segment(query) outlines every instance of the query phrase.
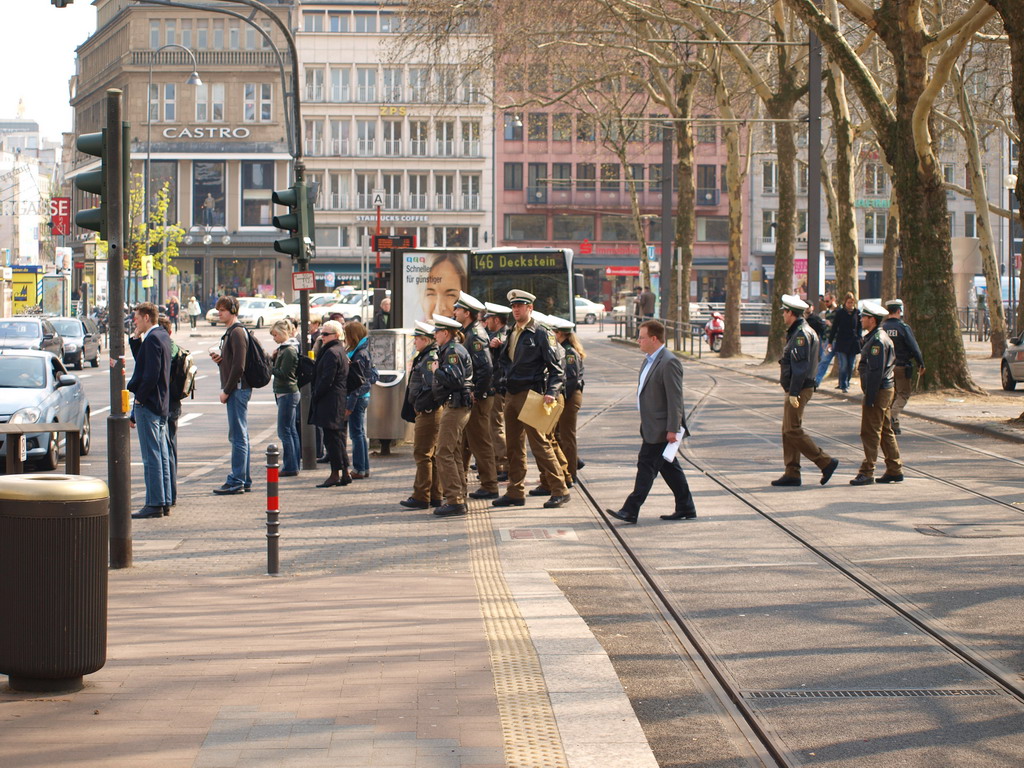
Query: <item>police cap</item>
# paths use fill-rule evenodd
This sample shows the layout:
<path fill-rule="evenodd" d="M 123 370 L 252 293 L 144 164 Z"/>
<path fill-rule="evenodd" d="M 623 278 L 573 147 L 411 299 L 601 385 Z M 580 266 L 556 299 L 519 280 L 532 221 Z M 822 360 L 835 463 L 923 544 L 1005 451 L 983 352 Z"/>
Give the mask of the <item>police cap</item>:
<path fill-rule="evenodd" d="M 490 302 L 484 302 L 485 313 L 484 317 L 493 316 L 508 316 L 512 311 L 510 307 Z"/>
<path fill-rule="evenodd" d="M 563 331 L 571 331 L 575 328 L 575 324 L 566 319 L 554 316 L 548 316 L 551 325 L 554 330 Z"/>
<path fill-rule="evenodd" d="M 535 323 L 547 328 L 553 328 L 552 319 L 550 316 L 544 313 L 534 310 L 531 316 Z"/>
<path fill-rule="evenodd" d="M 434 332 L 434 326 L 420 321 L 416 321 L 414 331 L 414 336 L 431 337 L 432 339 Z"/>
<path fill-rule="evenodd" d="M 517 289 L 514 289 L 508 292 L 507 299 L 510 304 L 522 303 L 525 304 L 532 304 L 536 301 L 536 296 L 526 291 Z"/>
<path fill-rule="evenodd" d="M 460 307 L 464 309 L 477 312 L 481 312 L 485 309 L 485 305 L 474 297 L 464 292 L 460 292 L 459 298 L 454 305 L 456 308 Z"/>
<path fill-rule="evenodd" d="M 432 317 L 434 324 L 434 332 L 441 330 L 449 330 L 447 331 L 461 330 L 462 324 L 452 318 L 434 313 Z"/>
<path fill-rule="evenodd" d="M 903 300 L 896 298 L 891 299 L 885 303 L 886 308 L 890 311 L 900 310 L 902 311 L 904 307 Z"/>
<path fill-rule="evenodd" d="M 788 309 L 798 314 L 802 314 L 808 309 L 809 305 L 797 296 L 795 295 L 784 294 L 781 298 L 782 306 L 783 310 Z"/>
<path fill-rule="evenodd" d="M 863 301 L 861 305 L 860 311 L 864 314 L 878 318 L 886 318 L 889 313 L 887 309 L 876 302 L 872 301 Z"/>

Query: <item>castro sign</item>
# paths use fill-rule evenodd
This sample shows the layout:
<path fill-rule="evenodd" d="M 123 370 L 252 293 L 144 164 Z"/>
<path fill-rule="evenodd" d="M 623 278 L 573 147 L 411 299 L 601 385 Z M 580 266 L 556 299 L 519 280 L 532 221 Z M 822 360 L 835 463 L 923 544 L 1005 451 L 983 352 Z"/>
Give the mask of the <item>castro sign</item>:
<path fill-rule="evenodd" d="M 178 129 L 173 127 L 164 129 L 162 133 L 163 137 L 168 139 L 181 138 L 235 139 L 245 139 L 251 135 L 250 129 L 243 127 L 232 128 L 228 127 L 186 127 Z"/>

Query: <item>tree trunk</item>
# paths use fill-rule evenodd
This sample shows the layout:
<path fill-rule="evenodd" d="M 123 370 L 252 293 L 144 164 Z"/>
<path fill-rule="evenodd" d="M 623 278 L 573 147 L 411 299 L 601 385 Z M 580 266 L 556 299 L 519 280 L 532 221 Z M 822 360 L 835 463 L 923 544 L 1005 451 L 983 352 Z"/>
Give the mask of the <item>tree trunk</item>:
<path fill-rule="evenodd" d="M 680 311 L 679 315 L 684 326 L 690 319 L 689 310 L 690 284 L 695 236 L 694 134 L 692 124 L 688 119 L 692 113 L 693 101 L 698 79 L 695 71 L 681 71 L 677 77 L 676 115 L 684 119 L 676 122 L 675 135 L 677 158 L 676 174 L 678 181 L 678 196 L 675 220 L 675 246 L 679 254 L 678 259 L 673 258 L 673 254 L 661 254 L 661 273 L 664 279 L 672 278 L 672 295 Z M 663 194 L 673 194 L 672 185 L 663 185 Z M 662 222 L 663 227 L 671 226 L 671 222 Z M 682 296 L 677 288 L 682 285 Z"/>
<path fill-rule="evenodd" d="M 765 359 L 766 363 L 776 362 L 781 354 L 784 347 L 786 328 L 781 312 L 773 311 L 781 306 L 781 295 L 791 293 L 793 285 L 793 266 L 796 242 L 796 146 L 793 125 L 788 121 L 792 116 L 796 99 L 791 88 L 786 88 L 768 103 L 768 114 L 781 122 L 774 123 L 779 171 L 779 205 L 776 230 L 774 282 L 771 303 L 771 322 Z"/>
<path fill-rule="evenodd" d="M 825 92 L 832 108 L 832 127 L 835 144 L 834 173 L 835 200 L 836 206 L 834 227 L 831 232 L 835 264 L 836 292 L 840 297 L 851 291 L 858 296 L 858 275 L 859 265 L 858 236 L 855 212 L 855 198 L 856 184 L 854 154 L 854 132 L 845 95 L 845 81 L 839 68 L 832 64 L 830 76 L 825 80 Z M 828 166 L 823 157 L 823 168 Z"/>
<path fill-rule="evenodd" d="M 887 214 L 886 238 L 883 249 L 881 299 L 885 301 L 898 297 L 897 263 L 899 256 L 900 230 L 899 201 L 894 188 L 890 195 L 890 204 Z"/>

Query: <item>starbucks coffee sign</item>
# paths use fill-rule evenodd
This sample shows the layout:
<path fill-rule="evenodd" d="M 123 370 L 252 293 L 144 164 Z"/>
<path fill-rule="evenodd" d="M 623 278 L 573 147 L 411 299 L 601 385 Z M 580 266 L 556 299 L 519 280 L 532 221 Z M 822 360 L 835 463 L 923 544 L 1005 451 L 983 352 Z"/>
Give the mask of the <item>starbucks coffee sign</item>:
<path fill-rule="evenodd" d="M 245 139 L 251 136 L 251 130 L 245 127 L 209 126 L 190 127 L 186 126 L 180 128 L 169 127 L 164 129 L 162 133 L 163 137 L 168 139 L 181 138 L 231 139 Z"/>

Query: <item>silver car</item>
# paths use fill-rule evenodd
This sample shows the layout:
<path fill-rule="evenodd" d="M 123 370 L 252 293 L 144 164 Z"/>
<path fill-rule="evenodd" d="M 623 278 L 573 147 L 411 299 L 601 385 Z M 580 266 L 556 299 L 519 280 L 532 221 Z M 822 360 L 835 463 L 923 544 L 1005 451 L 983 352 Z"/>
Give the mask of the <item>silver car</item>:
<path fill-rule="evenodd" d="M 91 445 L 90 407 L 82 385 L 77 377 L 68 373 L 61 360 L 49 352 L 33 350 L 6 350 L 0 350 L 0 423 L 24 424 L 71 423 L 78 426 L 81 455 L 88 455 Z M 42 469 L 56 469 L 60 453 L 59 434 L 42 431 L 25 435 L 28 460 Z M 6 456 L 7 442 L 5 436 L 0 436 L 0 456 Z"/>

